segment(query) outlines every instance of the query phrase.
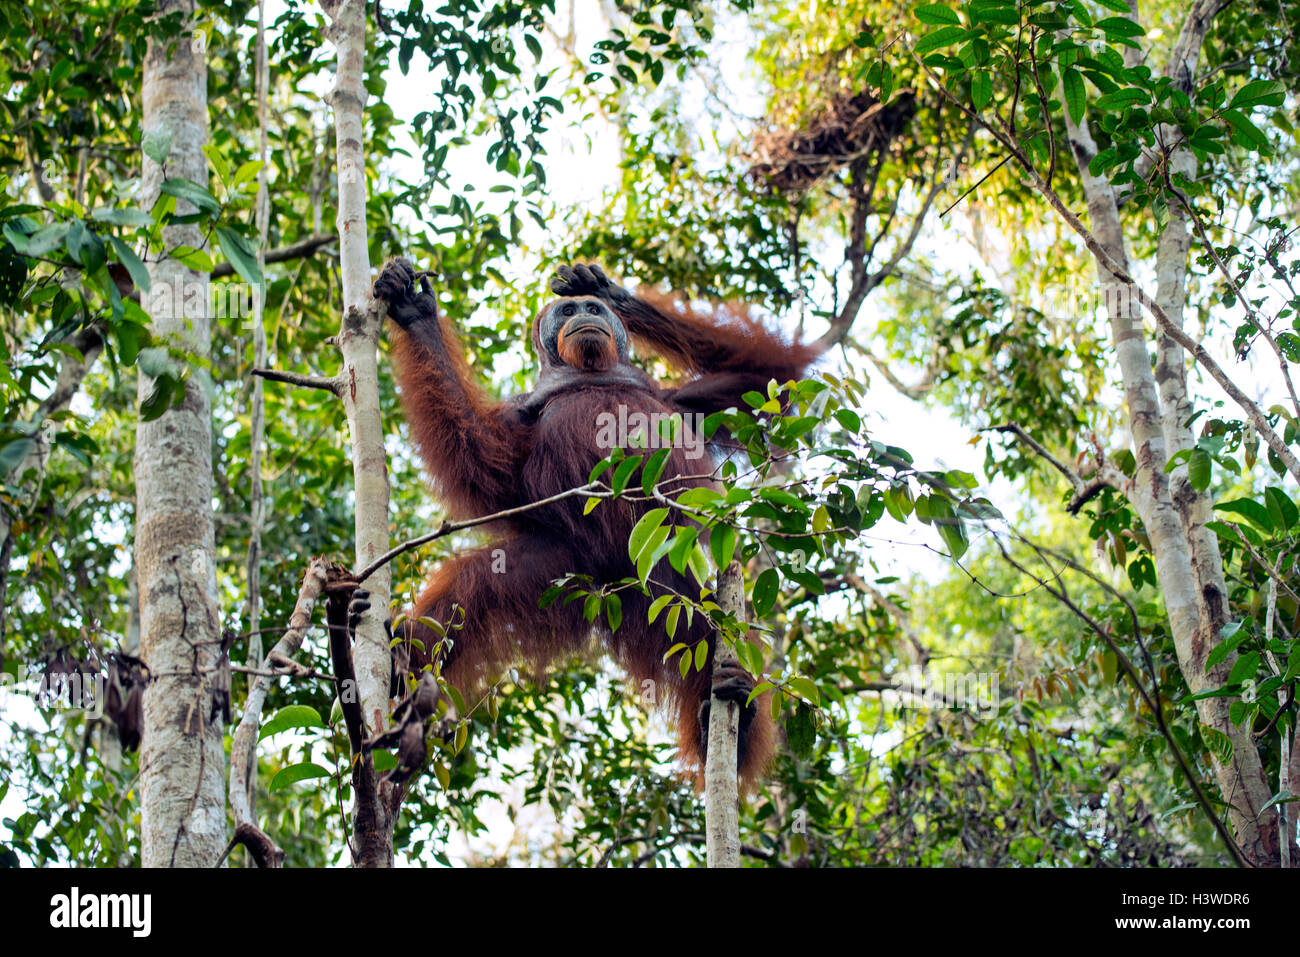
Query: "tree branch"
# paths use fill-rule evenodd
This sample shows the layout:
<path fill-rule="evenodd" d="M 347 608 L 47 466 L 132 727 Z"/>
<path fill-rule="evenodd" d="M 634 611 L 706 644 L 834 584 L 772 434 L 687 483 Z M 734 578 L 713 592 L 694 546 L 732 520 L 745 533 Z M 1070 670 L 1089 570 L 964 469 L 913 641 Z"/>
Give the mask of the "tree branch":
<path fill-rule="evenodd" d="M 330 392 L 337 396 L 341 396 L 342 390 L 342 381 L 337 377 L 324 377 L 272 369 L 256 368 L 251 370 L 252 375 L 269 380 L 287 383 L 301 387 L 319 389 Z"/>

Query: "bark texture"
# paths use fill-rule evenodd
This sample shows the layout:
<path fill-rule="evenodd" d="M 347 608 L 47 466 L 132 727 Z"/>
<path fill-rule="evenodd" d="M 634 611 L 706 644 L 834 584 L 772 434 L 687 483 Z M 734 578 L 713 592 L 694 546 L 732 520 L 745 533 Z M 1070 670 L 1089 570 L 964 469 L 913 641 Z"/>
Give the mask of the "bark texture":
<path fill-rule="evenodd" d="M 1182 330 L 1190 239 L 1186 214 L 1171 201 L 1170 216 L 1157 244 L 1157 303 L 1172 327 L 1158 329 L 1154 372 L 1135 287 L 1119 280 L 1100 258 L 1097 269 L 1123 385 L 1137 467 L 1130 498 L 1148 533 L 1180 668 L 1193 694 L 1224 686 L 1236 655 L 1206 673 L 1207 655 L 1219 641 L 1225 615 L 1227 592 L 1217 539 L 1204 525 L 1212 516 L 1210 495 L 1192 488 L 1185 463 L 1166 474 L 1169 457 L 1195 446 L 1196 437 L 1189 422 L 1193 409 L 1187 390 L 1185 350 L 1172 336 Z M 1249 727 L 1236 727 L 1229 719 L 1230 698 L 1209 698 L 1195 702 L 1201 722 L 1230 739 L 1234 752 L 1227 763 L 1214 759 L 1215 774 L 1239 845 L 1248 860 L 1259 865 L 1276 861 L 1278 850 L 1271 813 L 1260 810 L 1272 795 Z M 1126 275 L 1130 270 L 1116 192 L 1108 181 L 1089 172 L 1088 163 L 1098 150 L 1086 125 L 1077 125 L 1066 115 L 1067 131 L 1087 202 L 1090 231 L 1110 262 Z M 1168 69 L 1176 85 L 1189 91 L 1202 41 L 1218 3 L 1195 3 L 1176 43 Z M 1166 160 L 1174 174 L 1195 175 L 1195 160 L 1186 149 L 1173 148 Z M 1179 138 L 1169 132 L 1162 142 L 1176 143 Z"/>
<path fill-rule="evenodd" d="M 735 702 L 722 700 L 715 695 L 711 700 L 705 770 L 706 844 L 707 865 L 711 868 L 738 868 L 740 858 L 738 757 L 740 707 Z M 744 586 L 740 564 L 734 562 L 718 572 L 718 602 L 723 611 L 744 618 Z M 735 653 L 719 639 L 715 644 L 712 660 L 715 671 L 722 665 L 736 662 Z"/>
<path fill-rule="evenodd" d="M 365 3 L 361 0 L 327 0 L 323 5 L 331 20 L 330 37 L 338 52 L 336 83 L 328 98 L 335 118 L 339 205 L 337 221 L 343 298 L 343 319 L 338 341 L 344 364 L 339 377 L 351 442 L 355 492 L 356 568 L 366 567 L 388 550 L 389 485 L 378 389 L 378 339 L 383 314 L 371 301 L 371 270 L 368 256 L 363 112 L 366 98 L 364 82 Z M 390 599 L 390 569 L 386 564 L 369 577 L 370 607 L 357 626 L 352 654 L 358 693 L 367 730 L 373 734 L 385 728 L 389 711 L 390 653 L 384 622 Z M 397 802 L 381 787 L 367 804 L 359 788 L 354 821 L 354 861 L 360 866 L 387 866 L 392 862 L 391 834 Z"/>
<path fill-rule="evenodd" d="M 139 585 L 140 653 L 154 676 L 144 695 L 144 729 L 140 756 L 143 866 L 213 866 L 225 847 L 224 764 L 221 727 L 211 711 L 211 681 L 215 674 L 220 640 L 214 552 L 210 405 L 202 370 L 195 365 L 187 381 L 184 401 L 151 422 L 138 423 L 135 449 L 136 501 L 135 561 Z M 200 47 L 186 33 L 169 43 L 150 39 L 144 70 L 143 89 L 144 134 L 172 138 L 165 174 L 207 184 L 207 163 L 200 149 L 207 141 L 206 67 Z M 171 259 L 149 264 L 151 290 L 146 299 L 155 339 L 202 359 L 209 352 L 208 278 Z M 159 196 L 165 170 L 147 156 L 143 159 L 142 206 L 148 210 Z M 199 225 L 169 225 L 164 232 L 166 245 L 204 245 Z M 163 0 L 159 11 L 193 13 L 193 0 Z M 151 394 L 155 381 L 141 373 L 137 393 L 142 402 Z M 177 212 L 190 212 L 189 204 L 181 202 Z"/>

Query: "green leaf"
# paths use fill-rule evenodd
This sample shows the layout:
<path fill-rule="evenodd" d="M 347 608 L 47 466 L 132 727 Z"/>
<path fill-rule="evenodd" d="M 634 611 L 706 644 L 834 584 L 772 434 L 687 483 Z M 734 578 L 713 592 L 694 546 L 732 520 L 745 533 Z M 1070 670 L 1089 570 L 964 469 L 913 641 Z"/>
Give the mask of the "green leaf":
<path fill-rule="evenodd" d="M 834 411 L 834 418 L 848 431 L 854 433 L 860 432 L 861 428 L 861 420 L 857 413 L 850 409 L 843 408 Z"/>
<path fill-rule="evenodd" d="M 807 759 L 812 756 L 816 737 L 813 711 L 808 705 L 801 702 L 785 722 L 786 739 L 793 753 L 798 757 Z"/>
<path fill-rule="evenodd" d="M 1231 739 L 1221 731 L 1203 723 L 1198 722 L 1198 729 L 1207 749 L 1217 756 L 1221 762 L 1226 764 L 1231 762 L 1234 749 Z"/>
<path fill-rule="evenodd" d="M 671 532 L 671 526 L 663 526 L 654 530 L 636 562 L 637 578 L 644 584 L 648 579 L 650 574 L 654 567 L 667 551 L 667 540 Z"/>
<path fill-rule="evenodd" d="M 229 163 L 217 147 L 209 143 L 201 147 L 203 153 L 211 163 L 218 176 L 219 182 L 224 183 L 230 179 L 230 170 Z"/>
<path fill-rule="evenodd" d="M 142 142 L 142 150 L 146 155 L 160 165 L 164 165 L 171 149 L 172 135 L 170 130 L 163 131 L 155 130 L 144 135 Z"/>
<path fill-rule="evenodd" d="M 656 530 L 660 528 L 668 513 L 668 508 L 657 508 L 649 511 L 636 523 L 629 536 L 628 551 L 630 559 L 636 563 L 648 546 Z"/>
<path fill-rule="evenodd" d="M 0 448 L 0 479 L 4 478 L 21 463 L 36 445 L 36 440 L 31 437 L 23 437 L 10 442 Z"/>
<path fill-rule="evenodd" d="M 690 552 L 694 546 L 697 538 L 702 529 L 698 526 L 688 526 L 679 529 L 673 536 L 673 541 L 668 553 L 670 564 L 678 573 L 684 573 Z"/>
<path fill-rule="evenodd" d="M 268 787 L 270 792 L 275 792 L 300 781 L 330 777 L 330 771 L 322 766 L 309 762 L 305 762 L 284 767 L 274 776 Z"/>
<path fill-rule="evenodd" d="M 1064 70 L 1062 75 L 1064 95 L 1070 118 L 1075 124 L 1079 124 L 1083 119 L 1086 108 L 1086 98 L 1084 82 L 1079 72 L 1073 69 Z"/>
<path fill-rule="evenodd" d="M 678 596 L 670 593 L 661 596 L 653 601 L 649 607 L 648 614 L 648 622 L 653 623 L 663 609 Z M 671 647 L 665 657 L 671 655 L 673 650 Z"/>
<path fill-rule="evenodd" d="M 925 4 L 915 8 L 914 13 L 920 22 L 933 25 L 956 24 L 961 23 L 958 14 L 953 10 L 941 4 Z"/>
<path fill-rule="evenodd" d="M 892 517 L 901 523 L 906 522 L 907 518 L 912 514 L 914 507 L 910 486 L 905 485 L 893 486 L 884 492 L 885 505 L 887 510 Z"/>
<path fill-rule="evenodd" d="M 1223 640 L 1212 649 L 1206 660 L 1206 673 L 1222 662 L 1244 641 L 1252 635 L 1250 629 L 1242 627 L 1242 622 L 1233 622 L 1222 629 Z"/>
<path fill-rule="evenodd" d="M 1106 686 L 1113 685 L 1116 681 L 1118 670 L 1118 660 L 1116 655 L 1112 652 L 1108 650 L 1101 654 L 1100 660 L 1103 682 Z"/>
<path fill-rule="evenodd" d="M 963 522 L 956 514 L 950 501 L 936 494 L 931 494 L 928 498 L 929 516 L 954 559 L 959 559 L 966 551 L 969 545 Z"/>
<path fill-rule="evenodd" d="M 171 257 L 197 272 L 210 274 L 213 269 L 213 262 L 210 255 L 205 251 L 182 245 L 171 250 Z"/>
<path fill-rule="evenodd" d="M 245 183 L 255 179 L 262 168 L 263 164 L 258 160 L 249 160 L 240 165 L 235 174 L 233 181 L 233 186 L 237 188 Z"/>
<path fill-rule="evenodd" d="M 1208 488 L 1211 478 L 1211 458 L 1205 450 L 1200 448 L 1194 448 L 1191 452 L 1188 462 L 1188 476 L 1190 484 L 1198 491 L 1204 491 Z"/>
<path fill-rule="evenodd" d="M 972 473 L 959 470 L 949 470 L 943 473 L 943 478 L 949 484 L 958 488 L 969 489 L 974 489 L 978 487 L 978 480 Z"/>
<path fill-rule="evenodd" d="M 153 225 L 153 219 L 141 210 L 133 208 L 117 208 L 99 207 L 92 212 L 91 217 L 95 222 L 101 222 L 111 225 L 127 227 L 148 227 Z"/>
<path fill-rule="evenodd" d="M 967 38 L 969 31 L 959 26 L 945 26 L 936 31 L 928 33 L 918 41 L 914 49 L 918 56 L 953 44 Z"/>
<path fill-rule="evenodd" d="M 810 510 L 807 503 L 797 496 L 783 489 L 766 487 L 759 490 L 759 497 L 766 501 L 783 506 L 790 510 L 807 514 Z"/>
<path fill-rule="evenodd" d="M 697 541 L 691 549 L 687 557 L 687 565 L 696 581 L 702 587 L 706 586 L 710 578 L 710 568 L 708 559 L 701 545 Z"/>
<path fill-rule="evenodd" d="M 228 228 L 218 226 L 215 231 L 220 249 L 246 283 L 260 289 L 263 284 L 262 274 L 258 264 L 256 251 L 252 248 L 244 237 Z"/>
<path fill-rule="evenodd" d="M 977 111 L 983 110 L 988 104 L 992 97 L 992 83 L 988 73 L 983 70 L 979 70 L 972 76 L 971 87 L 972 104 Z"/>
<path fill-rule="evenodd" d="M 1295 802 L 1300 801 L 1300 797 L 1293 795 L 1288 791 L 1280 791 L 1272 796 L 1261 808 L 1261 813 L 1266 810 L 1275 805 Z"/>
<path fill-rule="evenodd" d="M 1273 486 L 1266 489 L 1265 498 L 1268 513 L 1273 522 L 1273 527 L 1288 531 L 1295 527 L 1300 515 L 1300 511 L 1288 495 L 1281 488 Z"/>
<path fill-rule="evenodd" d="M 1227 502 L 1220 502 L 1213 506 L 1215 510 L 1240 515 L 1263 531 L 1268 532 L 1274 531 L 1274 526 L 1269 512 L 1265 506 L 1251 499 L 1240 499 Z"/>
<path fill-rule="evenodd" d="M 607 619 L 611 632 L 616 632 L 621 624 L 622 618 L 621 598 L 615 592 L 605 596 L 604 605 Z"/>
<path fill-rule="evenodd" d="M 1118 111 L 1138 105 L 1144 105 L 1150 102 L 1150 94 L 1145 90 L 1132 87 L 1126 87 L 1105 94 L 1098 98 L 1096 105 L 1099 110 L 1106 111 Z"/>
<path fill-rule="evenodd" d="M 131 248 L 120 239 L 114 236 L 110 236 L 109 241 L 118 259 L 127 270 L 134 285 L 143 293 L 147 293 L 150 289 L 150 278 L 147 270 L 143 263 Z"/>
<path fill-rule="evenodd" d="M 647 462 L 642 472 L 642 490 L 647 497 L 652 497 L 654 487 L 662 473 L 668 457 L 673 449 L 666 447 L 660 449 L 653 454 Z"/>
<path fill-rule="evenodd" d="M 38 230 L 27 239 L 25 247 L 18 250 L 30 256 L 45 256 L 57 248 L 62 246 L 67 238 L 71 227 L 70 223 L 55 223 Z"/>
<path fill-rule="evenodd" d="M 1223 117 L 1233 129 L 1235 141 L 1245 149 L 1259 150 L 1268 148 L 1268 141 L 1266 135 L 1248 118 L 1241 112 L 1229 109 L 1224 111 Z"/>
<path fill-rule="evenodd" d="M 1234 665 L 1229 676 L 1228 684 L 1233 685 L 1240 684 L 1254 677 L 1258 670 L 1260 662 L 1260 654 L 1256 651 L 1251 651 L 1241 656 Z"/>
<path fill-rule="evenodd" d="M 1256 80 L 1247 83 L 1233 95 L 1228 107 L 1235 109 L 1249 109 L 1257 105 L 1278 106 L 1283 105 L 1285 93 L 1285 85 L 1276 81 Z"/>
<path fill-rule="evenodd" d="M 305 705 L 290 705 L 279 710 L 263 727 L 259 735 L 259 741 L 279 732 L 295 728 L 323 728 L 327 726 L 315 708 Z"/>
<path fill-rule="evenodd" d="M 707 660 L 709 648 L 707 640 L 701 640 L 697 644 L 694 650 L 694 666 L 697 671 L 703 671 Z"/>
<path fill-rule="evenodd" d="M 733 528 L 729 526 L 716 526 L 711 531 L 709 541 L 710 550 L 716 566 L 720 569 L 726 568 L 730 563 L 735 552 L 736 534 Z"/>
<path fill-rule="evenodd" d="M 620 462 L 611 481 L 611 488 L 616 495 L 621 494 L 626 487 L 631 476 L 640 465 L 642 461 L 641 455 L 632 455 Z"/>
<path fill-rule="evenodd" d="M 1131 38 L 1145 35 L 1145 29 L 1127 17 L 1107 17 L 1097 22 L 1096 26 L 1106 32 L 1108 38 Z"/>
<path fill-rule="evenodd" d="M 972 20 L 979 23 L 989 23 L 1007 25 L 1014 25 L 1020 23 L 1020 14 L 1014 0 L 973 0 L 968 9 Z"/>
<path fill-rule="evenodd" d="M 801 697 L 814 705 L 819 703 L 820 697 L 815 684 L 811 679 L 801 676 L 793 676 L 786 682 L 787 686 Z"/>
<path fill-rule="evenodd" d="M 780 576 L 775 568 L 767 568 L 762 571 L 755 582 L 752 595 L 752 602 L 755 615 L 759 618 L 765 618 L 773 609 L 779 589 Z"/>
<path fill-rule="evenodd" d="M 189 202 L 202 212 L 214 214 L 220 210 L 220 205 L 207 189 L 199 184 L 183 178 L 176 177 L 167 179 L 162 183 L 161 190 L 163 194 L 174 196 L 179 200 L 184 200 Z"/>

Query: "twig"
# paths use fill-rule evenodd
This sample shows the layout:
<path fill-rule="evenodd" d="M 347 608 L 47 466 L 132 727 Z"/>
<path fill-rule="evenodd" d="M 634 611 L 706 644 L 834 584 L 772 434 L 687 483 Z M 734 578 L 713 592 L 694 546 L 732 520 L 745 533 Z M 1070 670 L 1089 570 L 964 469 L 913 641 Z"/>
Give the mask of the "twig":
<path fill-rule="evenodd" d="M 251 370 L 252 375 L 270 380 L 282 382 L 298 386 L 325 390 L 339 397 L 342 392 L 342 382 L 336 377 L 326 377 L 269 369 L 255 368 Z"/>
<path fill-rule="evenodd" d="M 955 206 L 960 204 L 970 193 L 974 191 L 1011 159 L 1013 158 L 1009 153 L 986 173 L 974 184 L 966 190 L 946 208 L 940 213 L 939 218 L 945 217 Z"/>
<path fill-rule="evenodd" d="M 1066 591 L 1059 572 L 1053 571 L 1057 586 L 1031 572 L 1011 557 L 1002 542 L 995 538 L 995 542 L 1005 561 L 1037 583 L 1060 602 L 1094 632 L 1112 653 L 1137 693 L 1153 716 L 1159 731 L 1166 741 L 1197 802 L 1222 840 L 1235 863 L 1240 867 L 1249 866 L 1246 858 L 1225 824 L 1216 812 L 1189 762 L 1166 725 L 1161 705 L 1148 693 L 1135 666 L 1106 630 L 1092 617 L 1075 604 Z M 1022 541 L 1039 552 L 1036 546 L 1021 537 Z M 1129 606 L 1134 616 L 1134 627 L 1137 627 L 1136 612 Z"/>
<path fill-rule="evenodd" d="M 982 428 L 981 433 L 990 431 L 1012 434 L 1066 477 L 1074 491 L 1066 508 L 1070 515 L 1077 515 L 1081 508 L 1108 487 L 1122 491 L 1127 477 L 1117 470 L 1102 463 L 1095 474 L 1090 477 L 1080 476 L 1050 452 L 1015 422 Z"/>
<path fill-rule="evenodd" d="M 358 583 L 363 582 L 376 571 L 402 554 L 429 542 L 460 530 L 490 523 L 532 511 L 540 507 L 580 495 L 600 497 L 610 497 L 612 492 L 602 490 L 602 483 L 592 482 L 525 505 L 514 507 L 471 519 L 456 521 L 444 520 L 438 529 L 425 535 L 409 540 L 389 550 L 363 569 L 355 578 Z"/>

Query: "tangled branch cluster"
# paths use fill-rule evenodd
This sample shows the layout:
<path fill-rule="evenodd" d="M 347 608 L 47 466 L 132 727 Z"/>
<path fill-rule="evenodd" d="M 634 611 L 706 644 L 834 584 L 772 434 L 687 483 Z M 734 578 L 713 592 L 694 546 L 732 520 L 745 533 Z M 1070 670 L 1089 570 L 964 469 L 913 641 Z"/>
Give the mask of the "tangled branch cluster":
<path fill-rule="evenodd" d="M 846 166 L 856 159 L 887 147 L 908 124 L 915 112 L 915 94 L 904 89 L 886 105 L 869 92 L 835 94 L 826 104 L 811 115 L 805 127 L 800 129 L 770 129 L 758 132 L 755 139 L 754 161 L 749 170 L 750 177 L 779 191 L 799 191 L 807 189 L 824 176 Z"/>

